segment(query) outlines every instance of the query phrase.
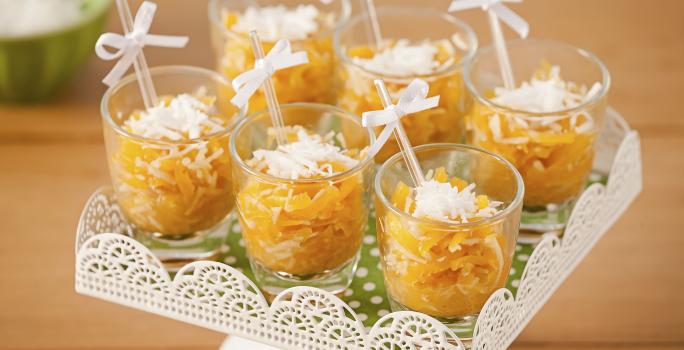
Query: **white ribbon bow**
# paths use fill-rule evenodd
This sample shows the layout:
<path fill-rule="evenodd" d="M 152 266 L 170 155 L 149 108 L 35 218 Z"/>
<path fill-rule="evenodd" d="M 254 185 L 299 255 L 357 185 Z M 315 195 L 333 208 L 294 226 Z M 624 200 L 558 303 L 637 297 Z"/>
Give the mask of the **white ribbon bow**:
<path fill-rule="evenodd" d="M 284 39 L 280 39 L 264 58 L 256 60 L 254 68 L 239 75 L 233 80 L 232 85 L 236 95 L 231 99 L 231 103 L 241 108 L 247 103 L 249 99 L 263 83 L 267 79 L 271 77 L 276 71 L 302 64 L 308 63 L 308 58 L 307 53 L 303 51 L 292 53 L 290 42 Z"/>
<path fill-rule="evenodd" d="M 449 12 L 453 12 L 458 11 L 476 8 L 481 8 L 486 11 L 491 10 L 498 18 L 504 22 L 515 31 L 523 38 L 527 37 L 529 33 L 529 25 L 523 18 L 503 4 L 504 2 L 515 3 L 521 3 L 523 0 L 453 0 L 448 9 Z"/>
<path fill-rule="evenodd" d="M 387 141 L 397 126 L 403 116 L 433 108 L 438 106 L 440 97 L 437 96 L 426 98 L 429 90 L 429 86 L 424 80 L 418 79 L 414 79 L 405 90 L 396 105 L 391 105 L 382 110 L 365 112 L 362 115 L 362 125 L 366 127 L 375 127 L 385 125 L 385 127 L 377 138 L 369 152 L 370 156 L 374 157 Z"/>
<path fill-rule="evenodd" d="M 181 48 L 185 46 L 189 40 L 187 36 L 173 36 L 148 34 L 156 11 L 157 5 L 151 2 L 145 1 L 141 5 L 136 15 L 131 32 L 124 36 L 116 33 L 105 33 L 100 36 L 95 47 L 96 54 L 103 60 L 112 60 L 121 58 L 103 80 L 105 84 L 111 86 L 119 80 L 133 63 L 137 56 L 145 46 L 149 45 L 154 46 L 174 48 Z M 117 52 L 108 51 L 107 46 L 117 49 Z"/>

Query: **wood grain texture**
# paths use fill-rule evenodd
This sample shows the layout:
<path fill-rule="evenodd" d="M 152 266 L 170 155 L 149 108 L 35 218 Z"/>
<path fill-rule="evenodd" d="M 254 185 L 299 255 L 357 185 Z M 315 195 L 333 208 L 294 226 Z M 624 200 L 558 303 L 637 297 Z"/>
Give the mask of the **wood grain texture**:
<path fill-rule="evenodd" d="M 533 36 L 562 40 L 586 48 L 603 59 L 613 74 L 611 102 L 641 134 L 644 163 L 644 192 L 551 299 L 513 345 L 513 349 L 684 349 L 684 233 L 684 156 L 684 116 L 678 106 L 684 96 L 684 1 L 588 0 L 527 0 L 523 5 L 511 5 L 530 22 Z M 224 335 L 76 294 L 73 290 L 74 242 L 75 227 L 83 204 L 94 189 L 109 182 L 100 125 L 99 99 L 105 89 L 99 82 L 112 63 L 92 60 L 58 100 L 42 106 L 0 106 L 0 214 L 4 236 L 0 248 L 0 349 L 216 349 Z M 209 48 L 205 1 L 165 0 L 161 3 L 152 32 L 170 34 L 189 34 L 192 40 L 187 50 L 146 49 L 150 64 L 191 64 L 212 67 L 214 57 Z M 485 17 L 475 10 L 459 16 L 472 23 L 485 45 L 489 40 Z M 412 4 L 419 0 L 375 0 L 380 5 Z M 421 1 L 425 6 L 446 7 L 448 0 Z M 111 16 L 110 29 L 120 30 L 115 16 Z"/>

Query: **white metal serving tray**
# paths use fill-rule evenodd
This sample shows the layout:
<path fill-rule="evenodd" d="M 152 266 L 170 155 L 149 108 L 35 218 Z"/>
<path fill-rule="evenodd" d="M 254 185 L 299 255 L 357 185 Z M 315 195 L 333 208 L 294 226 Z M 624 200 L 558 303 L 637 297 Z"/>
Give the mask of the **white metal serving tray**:
<path fill-rule="evenodd" d="M 367 329 L 353 308 L 334 295 L 316 288 L 296 287 L 281 292 L 270 305 L 254 283 L 239 270 L 219 262 L 194 262 L 183 267 L 172 279 L 160 262 L 147 248 L 129 236 L 132 230 L 119 208 L 106 191 L 97 191 L 86 204 L 77 231 L 76 244 L 75 289 L 80 293 L 210 329 L 287 349 L 457 349 L 464 346 L 456 335 L 440 322 L 424 314 L 408 311 L 388 313 Z M 630 129 L 618 113 L 610 109 L 604 130 L 599 139 L 594 171 L 609 175 L 607 185 L 595 184 L 589 186 L 578 201 L 562 238 L 545 236 L 529 257 L 515 296 L 509 289 L 502 288 L 491 296 L 479 316 L 472 341 L 472 349 L 504 349 L 510 345 L 527 324 L 598 240 L 630 205 L 642 188 L 641 152 L 638 133 Z"/>

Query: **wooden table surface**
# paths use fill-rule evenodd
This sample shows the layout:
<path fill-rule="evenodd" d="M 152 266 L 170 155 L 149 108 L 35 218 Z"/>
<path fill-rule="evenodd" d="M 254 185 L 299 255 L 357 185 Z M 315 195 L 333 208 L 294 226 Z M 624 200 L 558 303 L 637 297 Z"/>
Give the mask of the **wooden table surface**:
<path fill-rule="evenodd" d="M 684 1 L 588 0 L 529 0 L 514 9 L 530 21 L 532 36 L 559 39 L 593 51 L 606 62 L 614 78 L 609 100 L 641 134 L 644 166 L 644 191 L 523 332 L 512 348 L 519 349 L 557 348 L 648 349 L 684 348 L 684 181 L 684 116 L 679 106 L 684 98 Z M 98 105 L 105 88 L 99 81 L 113 64 L 93 59 L 58 100 L 41 106 L 0 106 L 0 226 L 3 232 L 0 247 L 0 349 L 216 349 L 225 335 L 76 294 L 74 290 L 74 240 L 77 221 L 84 202 L 95 188 L 108 182 Z M 147 49 L 150 64 L 190 64 L 212 67 L 213 60 L 209 44 L 205 1 L 162 0 L 152 32 L 163 34 L 190 34 L 191 42 L 186 50 Z M 484 15 L 476 10 L 461 15 L 476 28 L 483 43 L 490 42 Z M 428 5 L 446 8 L 448 0 L 432 0 Z M 112 15 L 109 28 L 119 32 L 118 21 Z M 379 4 L 412 3 L 408 1 L 375 0 Z"/>

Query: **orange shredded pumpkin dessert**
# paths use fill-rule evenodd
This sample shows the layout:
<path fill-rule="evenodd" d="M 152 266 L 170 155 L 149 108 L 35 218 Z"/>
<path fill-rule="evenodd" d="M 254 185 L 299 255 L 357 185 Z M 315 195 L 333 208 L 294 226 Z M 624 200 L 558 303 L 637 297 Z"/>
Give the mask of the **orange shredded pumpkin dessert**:
<path fill-rule="evenodd" d="M 422 312 L 435 317 L 454 318 L 477 314 L 494 291 L 504 286 L 511 264 L 511 257 L 505 253 L 506 241 L 502 222 L 492 223 L 484 221 L 498 212 L 502 203 L 491 200 L 485 195 L 476 195 L 474 185 L 456 177 L 449 177 L 444 167 L 428 172 L 427 180 L 418 188 L 411 188 L 402 182 L 398 183 L 390 199 L 393 206 L 414 218 L 425 219 L 418 222 L 412 221 L 378 203 L 376 207 L 378 220 L 378 232 L 385 282 L 392 299 L 410 310 Z"/>
<path fill-rule="evenodd" d="M 233 202 L 228 145 L 228 133 L 224 132 L 230 122 L 216 111 L 215 98 L 200 92 L 196 95 L 184 94 L 173 97 L 162 97 L 159 105 L 144 111 L 135 111 L 123 122 L 122 129 L 135 137 L 122 134 L 117 137 L 118 146 L 112 155 L 112 176 L 119 204 L 129 220 L 142 230 L 157 233 L 164 237 L 185 237 L 214 226 L 232 210 Z"/>
<path fill-rule="evenodd" d="M 366 150 L 344 149 L 333 144 L 334 140 L 341 140 L 340 135 L 332 132 L 324 137 L 311 133 L 301 126 L 289 126 L 284 129 L 289 143 L 279 146 L 274 150 L 257 150 L 246 164 L 259 173 L 270 175 L 269 180 L 265 181 L 257 176 L 248 179 L 236 195 L 239 218 L 247 250 L 252 259 L 270 270 L 300 276 L 317 274 L 336 269 L 356 258 L 367 223 L 367 190 L 362 173 L 353 173 L 337 178 L 333 177 L 353 168 L 366 156 Z"/>
<path fill-rule="evenodd" d="M 337 96 L 337 106 L 361 116 L 364 112 L 382 109 L 382 104 L 373 84 L 374 79 L 383 78 L 390 93 L 396 99 L 415 77 L 420 77 L 429 83 L 429 95 L 441 95 L 439 107 L 413 114 L 410 118 L 401 119 L 412 145 L 447 142 L 453 143 L 460 142 L 463 137 L 463 115 L 464 85 L 460 71 L 451 69 L 460 60 L 452 43 L 448 40 L 428 41 L 412 43 L 405 39 L 390 42 L 380 51 L 374 47 L 364 46 L 349 48 L 346 53 L 350 61 L 344 68 L 338 70 L 340 85 Z M 399 150 L 395 140 L 389 140 L 376 157 L 376 162 L 383 162 Z"/>
<path fill-rule="evenodd" d="M 509 160 L 516 167 L 523 177 L 525 188 L 524 206 L 542 207 L 552 204 L 562 204 L 574 198 L 580 193 L 591 170 L 594 154 L 593 143 L 597 136 L 599 127 L 592 117 L 590 111 L 584 110 L 556 114 L 550 112 L 568 110 L 592 98 L 601 89 L 601 83 L 596 83 L 591 89 L 562 80 L 559 67 L 543 63 L 543 68 L 538 71 L 530 82 L 525 82 L 515 90 L 496 89 L 487 98 L 499 105 L 512 109 L 510 111 L 486 105 L 478 101 L 474 102 L 471 112 L 467 117 L 468 137 L 470 143 L 494 152 Z"/>
<path fill-rule="evenodd" d="M 265 52 L 269 52 L 279 39 L 287 39 L 291 42 L 293 51 L 305 51 L 308 56 L 308 64 L 277 71 L 271 78 L 280 103 L 305 102 L 314 102 L 330 104 L 335 102 L 330 78 L 334 73 L 334 58 L 331 33 L 335 26 L 337 19 L 334 13 L 326 13 L 311 5 L 300 5 L 294 8 L 279 5 L 277 6 L 249 7 L 243 12 L 224 10 L 222 15 L 223 23 L 229 34 L 222 44 L 222 51 L 219 58 L 219 71 L 231 80 L 254 66 L 255 59 L 248 35 L 250 30 L 257 29 L 261 38 Z M 267 108 L 266 99 L 262 91 L 258 91 L 249 99 L 249 113 Z"/>

